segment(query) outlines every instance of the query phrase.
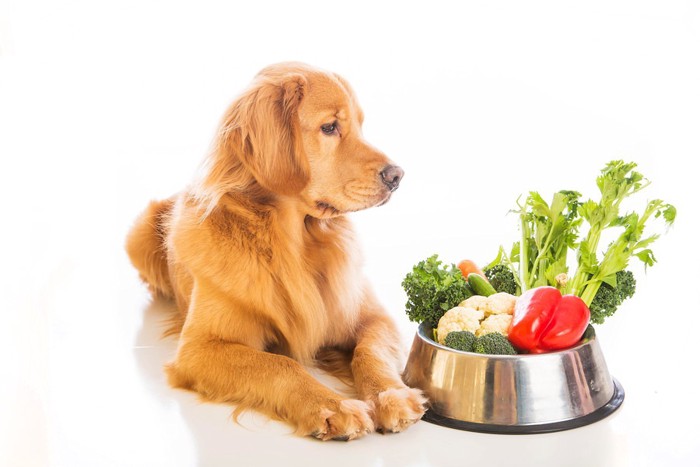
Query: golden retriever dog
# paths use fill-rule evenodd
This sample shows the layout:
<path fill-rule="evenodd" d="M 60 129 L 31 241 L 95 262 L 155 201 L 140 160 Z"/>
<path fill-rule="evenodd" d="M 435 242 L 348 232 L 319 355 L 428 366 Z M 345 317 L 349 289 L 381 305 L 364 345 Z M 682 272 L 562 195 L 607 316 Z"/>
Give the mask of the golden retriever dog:
<path fill-rule="evenodd" d="M 165 369 L 171 386 L 197 391 L 207 401 L 235 403 L 238 411 L 251 408 L 294 425 L 297 433 L 325 440 L 351 440 L 377 429 L 381 433 L 402 431 L 422 417 L 426 400 L 419 390 L 407 387 L 400 377 L 400 340 L 395 324 L 380 305 L 361 272 L 361 260 L 347 213 L 385 204 L 398 186 L 404 172 L 362 137 L 363 112 L 351 87 L 341 76 L 299 63 L 283 63 L 264 68 L 227 110 L 202 172 L 190 188 L 166 200 L 151 202 L 130 231 L 126 247 L 131 260 L 154 295 L 172 297 L 177 305 L 179 342 L 176 357 Z M 347 398 L 320 383 L 304 368 L 324 359 L 330 368 L 342 371 L 343 362 L 352 378 L 358 399 Z"/>

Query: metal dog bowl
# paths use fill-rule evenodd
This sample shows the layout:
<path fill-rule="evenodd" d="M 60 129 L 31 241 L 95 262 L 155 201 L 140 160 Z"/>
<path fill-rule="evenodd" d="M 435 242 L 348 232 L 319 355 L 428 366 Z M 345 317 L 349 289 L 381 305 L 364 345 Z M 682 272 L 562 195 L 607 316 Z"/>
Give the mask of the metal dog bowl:
<path fill-rule="evenodd" d="M 418 327 L 404 373 L 404 380 L 410 386 L 422 389 L 430 401 L 430 406 L 423 419 L 429 422 L 448 427 L 471 431 L 506 434 L 520 434 L 541 433 L 571 429 L 599 421 L 618 409 L 624 400 L 624 389 L 609 373 L 601 350 L 595 335 L 585 342 L 566 350 L 542 354 L 499 356 L 456 351 L 439 344 L 432 339 L 432 328 L 425 323 Z"/>

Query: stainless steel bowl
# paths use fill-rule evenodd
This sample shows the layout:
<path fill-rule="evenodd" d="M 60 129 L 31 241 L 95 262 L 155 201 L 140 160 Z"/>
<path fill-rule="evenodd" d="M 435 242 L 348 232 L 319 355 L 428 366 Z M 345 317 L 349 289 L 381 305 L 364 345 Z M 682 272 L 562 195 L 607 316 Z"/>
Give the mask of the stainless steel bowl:
<path fill-rule="evenodd" d="M 624 398 L 623 388 L 609 373 L 596 336 L 575 347 L 561 351 L 543 354 L 499 356 L 457 351 L 439 344 L 432 339 L 432 328 L 425 323 L 418 327 L 404 373 L 404 379 L 409 386 L 422 389 L 430 400 L 430 407 L 423 420 L 445 426 L 472 431 L 495 433 L 539 433 L 565 430 L 589 424 L 604 418 L 620 407 Z"/>

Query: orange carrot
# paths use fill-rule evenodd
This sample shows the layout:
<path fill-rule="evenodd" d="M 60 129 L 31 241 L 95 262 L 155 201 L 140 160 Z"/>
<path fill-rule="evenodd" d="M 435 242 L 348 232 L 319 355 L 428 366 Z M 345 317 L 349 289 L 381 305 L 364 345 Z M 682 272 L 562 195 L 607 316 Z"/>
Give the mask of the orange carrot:
<path fill-rule="evenodd" d="M 486 279 L 486 277 L 482 270 L 477 266 L 475 262 L 471 260 L 465 259 L 458 264 L 458 268 L 460 269 L 463 276 L 466 279 L 470 273 L 475 273 L 481 276 Z"/>

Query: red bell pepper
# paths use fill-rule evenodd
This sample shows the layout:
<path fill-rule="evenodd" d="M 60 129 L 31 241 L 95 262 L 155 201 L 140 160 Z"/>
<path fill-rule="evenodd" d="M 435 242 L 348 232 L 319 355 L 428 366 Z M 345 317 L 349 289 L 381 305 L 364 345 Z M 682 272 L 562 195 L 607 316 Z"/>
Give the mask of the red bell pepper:
<path fill-rule="evenodd" d="M 512 344 L 520 350 L 535 353 L 540 353 L 567 348 L 579 342 L 588 325 L 590 318 L 590 311 L 582 299 L 573 295 L 562 295 L 558 289 L 548 286 L 544 286 L 527 290 L 517 299 L 512 322 L 509 329 L 508 337 Z"/>

